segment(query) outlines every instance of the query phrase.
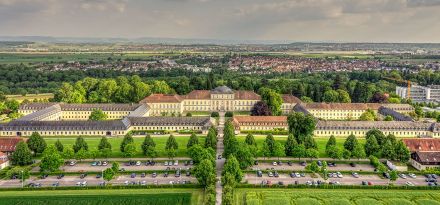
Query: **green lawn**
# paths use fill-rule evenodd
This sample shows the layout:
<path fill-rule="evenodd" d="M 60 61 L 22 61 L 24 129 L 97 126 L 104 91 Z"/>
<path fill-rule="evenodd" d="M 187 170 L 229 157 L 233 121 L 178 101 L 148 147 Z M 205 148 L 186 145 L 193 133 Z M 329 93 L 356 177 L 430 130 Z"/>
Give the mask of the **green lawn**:
<path fill-rule="evenodd" d="M 440 205 L 440 192 L 437 190 L 380 190 L 344 189 L 312 189 L 256 189 L 241 188 L 239 189 L 235 189 L 234 196 L 235 205 L 289 205 L 293 204 L 304 205 L 318 205 L 322 204 L 331 205 L 374 205 L 378 204 L 387 205 Z"/>
<path fill-rule="evenodd" d="M 0 192 L 0 205 L 10 205 L 14 204 L 31 205 L 101 205 L 114 204 L 123 205 L 127 204 L 148 205 L 175 205 L 192 205 L 203 204 L 203 191 L 198 189 L 177 189 L 179 188 L 171 189 L 162 188 L 158 189 L 131 189 L 93 190 L 55 190 L 33 191 L 6 191 Z"/>
<path fill-rule="evenodd" d="M 156 144 L 156 150 L 158 153 L 158 157 L 167 157 L 165 149 L 166 142 L 168 138 L 168 134 L 167 136 L 154 136 L 153 139 Z M 177 152 L 177 157 L 184 157 L 188 156 L 186 150 L 187 152 L 186 146 L 190 136 L 175 136 L 177 142 L 179 146 Z M 123 155 L 120 151 L 120 145 L 122 141 L 123 137 L 119 137 L 115 138 L 108 138 L 108 140 L 112 146 L 112 153 L 111 157 L 120 157 Z M 53 144 L 59 139 L 65 147 L 68 146 L 72 146 L 75 142 L 76 138 L 55 138 L 51 137 L 49 138 L 45 138 L 46 144 Z M 97 149 L 99 143 L 101 138 L 97 137 L 84 137 L 85 141 L 88 143 L 89 149 Z M 134 137 L 134 140 L 138 154 L 134 157 L 139 157 L 143 156 L 141 148 L 141 145 L 144 140 L 144 137 Z M 203 144 L 206 136 L 199 135 L 199 143 Z"/>
<path fill-rule="evenodd" d="M 318 146 L 318 150 L 320 154 L 319 157 L 327 157 L 326 153 L 325 152 L 325 147 L 328 140 L 328 138 L 326 137 L 316 137 L 314 138 Z M 254 137 L 256 141 L 259 148 L 261 148 L 263 145 L 266 135 L 254 135 Z M 274 138 L 275 140 L 280 142 L 284 144 L 287 139 L 287 136 L 281 136 L 275 135 Z M 337 146 L 341 147 L 342 148 L 345 141 L 345 138 L 336 138 Z M 239 141 L 245 142 L 244 141 L 247 135 L 237 135 L 238 142 Z M 363 145 L 365 144 L 365 139 L 358 139 L 359 143 Z"/>

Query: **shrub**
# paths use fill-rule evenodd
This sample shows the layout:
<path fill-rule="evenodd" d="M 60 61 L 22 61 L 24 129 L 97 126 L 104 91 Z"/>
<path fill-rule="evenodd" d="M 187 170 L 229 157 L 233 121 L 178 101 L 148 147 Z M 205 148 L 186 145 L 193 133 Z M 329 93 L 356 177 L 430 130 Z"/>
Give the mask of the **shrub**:
<path fill-rule="evenodd" d="M 211 115 L 211 117 L 219 117 L 219 113 L 217 112 L 212 112 Z"/>
<path fill-rule="evenodd" d="M 229 111 L 225 113 L 225 117 L 233 117 L 233 112 Z"/>
<path fill-rule="evenodd" d="M 190 113 L 186 113 L 186 117 L 192 117 L 192 114 Z"/>

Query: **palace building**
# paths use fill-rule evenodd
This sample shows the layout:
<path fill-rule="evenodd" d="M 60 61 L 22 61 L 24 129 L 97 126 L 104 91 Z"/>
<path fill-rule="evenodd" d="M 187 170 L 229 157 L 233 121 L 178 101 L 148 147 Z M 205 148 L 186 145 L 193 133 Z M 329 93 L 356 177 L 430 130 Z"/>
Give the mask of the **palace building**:
<path fill-rule="evenodd" d="M 150 115 L 154 116 L 180 114 L 191 112 L 238 111 L 250 111 L 257 102 L 261 101 L 261 97 L 253 91 L 235 91 L 226 86 L 221 86 L 211 90 L 195 90 L 186 95 L 153 94 L 147 97 L 140 102 L 148 105 L 151 108 Z M 290 113 L 295 105 L 301 102 L 299 99 L 292 95 L 282 95 L 283 103 L 280 107 L 284 115 Z"/>

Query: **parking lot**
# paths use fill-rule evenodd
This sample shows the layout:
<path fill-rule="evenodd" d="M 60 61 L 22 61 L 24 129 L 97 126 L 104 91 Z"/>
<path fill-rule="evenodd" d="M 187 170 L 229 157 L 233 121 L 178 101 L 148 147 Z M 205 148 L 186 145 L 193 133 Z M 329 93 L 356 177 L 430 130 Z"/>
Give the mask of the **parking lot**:
<path fill-rule="evenodd" d="M 247 183 L 252 184 L 262 184 L 263 181 L 270 181 L 271 184 L 277 184 L 281 181 L 284 185 L 295 184 L 305 184 L 308 182 L 315 182 L 319 181 L 329 183 L 344 185 L 362 185 L 363 180 L 364 181 L 371 185 L 388 185 L 391 181 L 388 179 L 379 177 L 378 175 L 360 175 L 359 174 L 357 178 L 350 174 L 343 174 L 341 178 L 337 177 L 338 176 L 331 177 L 325 180 L 319 174 L 315 174 L 313 178 L 309 173 L 298 173 L 304 176 L 292 177 L 288 174 L 283 173 L 276 177 L 269 177 L 267 172 L 263 172 L 262 176 L 258 177 L 256 173 L 252 173 L 245 174 L 244 179 Z M 405 186 L 408 182 L 416 186 L 425 186 L 429 184 L 425 181 L 426 177 L 419 175 L 415 178 L 406 177 L 406 180 L 400 177 L 395 181 L 390 183 Z"/>
<path fill-rule="evenodd" d="M 132 161 L 135 162 L 131 164 L 128 162 L 120 162 L 120 168 L 129 171 L 143 171 L 164 170 L 168 168 L 171 170 L 179 170 L 177 169 L 185 170 L 194 166 L 190 165 L 188 161 L 178 161 L 177 166 L 174 161 L 166 166 L 164 162 L 157 162 L 152 165 L 151 164 L 147 165 L 145 161 Z M 67 163 L 63 166 L 59 168 L 64 172 L 99 172 L 108 168 L 112 166 L 111 162 L 107 162 L 105 166 L 101 164 L 102 165 L 97 165 L 92 162 L 80 162 L 73 164 Z M 34 172 L 39 172 L 39 167 L 35 167 L 31 170 Z M 138 165 L 137 162 L 141 162 Z M 171 162 L 170 160 L 166 162 Z"/>
<path fill-rule="evenodd" d="M 273 168 L 277 170 L 305 170 L 305 165 L 307 164 L 304 164 L 304 166 L 297 162 L 294 162 L 289 165 L 288 163 L 282 163 L 280 166 L 279 164 L 275 165 L 273 163 L 265 162 L 261 162 L 256 165 L 252 166 L 253 171 L 254 170 L 258 169 L 263 170 L 271 169 Z M 327 166 L 327 170 L 332 171 L 369 171 L 373 172 L 375 168 L 371 165 L 362 163 L 363 164 L 352 164 L 354 165 L 346 164 L 342 164 L 336 163 L 335 166 Z"/>
<path fill-rule="evenodd" d="M 139 174 L 132 178 L 130 174 L 121 175 L 107 183 L 114 185 L 147 185 L 170 184 L 195 183 L 197 183 L 197 181 L 194 177 L 185 175 L 185 172 L 181 172 L 183 173 L 177 178 L 174 173 L 170 173 L 168 177 L 164 177 L 164 174 L 159 174 L 155 177 L 152 176 L 152 174 L 147 174 L 143 177 Z M 39 184 L 43 187 L 62 186 L 79 186 L 78 182 L 85 184 L 86 181 L 87 186 L 97 186 L 101 185 L 105 181 L 101 178 L 97 178 L 96 175 L 90 174 L 81 179 L 79 175 L 74 176 L 72 175 L 65 176 L 59 180 L 57 176 L 48 176 L 47 178 L 43 179 L 35 176 L 31 176 L 31 178 L 26 180 L 23 184 L 25 186 L 29 185 L 30 183 Z M 22 182 L 18 179 L 13 180 L 0 180 L 0 187 L 22 187 Z"/>

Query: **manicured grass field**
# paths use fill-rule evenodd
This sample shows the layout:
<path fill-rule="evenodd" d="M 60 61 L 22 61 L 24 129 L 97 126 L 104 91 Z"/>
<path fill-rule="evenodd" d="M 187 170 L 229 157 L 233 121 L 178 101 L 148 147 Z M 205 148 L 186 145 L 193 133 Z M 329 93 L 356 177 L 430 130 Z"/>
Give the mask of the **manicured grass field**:
<path fill-rule="evenodd" d="M 153 139 L 156 144 L 156 150 L 158 153 L 158 157 L 167 157 L 167 152 L 166 154 L 165 148 L 166 142 L 169 136 L 167 135 L 165 136 L 153 136 Z M 186 146 L 189 139 L 189 135 L 185 136 L 175 136 L 177 142 L 179 146 L 177 152 L 177 157 L 183 157 L 188 156 Z M 119 137 L 115 138 L 108 138 L 108 140 L 112 146 L 112 153 L 111 157 L 120 157 L 123 155 L 120 151 L 120 145 L 122 141 L 123 137 Z M 65 147 L 69 146 L 71 147 L 75 142 L 76 138 L 54 138 L 45 138 L 47 144 L 53 144 L 59 139 Z M 97 149 L 98 146 L 101 139 L 100 137 L 84 137 L 85 141 L 88 143 L 89 149 Z M 143 156 L 141 148 L 141 144 L 144 142 L 144 137 L 134 137 L 134 142 L 136 146 L 137 154 L 135 157 L 139 157 Z M 206 136 L 199 135 L 199 143 L 203 144 Z"/>
<path fill-rule="evenodd" d="M 235 189 L 234 196 L 235 205 L 295 205 L 347 205 L 440 205 L 440 192 L 437 190 L 373 190 L 351 189 L 312 189 L 243 189 Z"/>
<path fill-rule="evenodd" d="M 325 147 L 328 140 L 328 138 L 321 137 L 317 138 L 316 137 L 314 138 L 318 146 L 319 156 L 320 157 L 327 157 L 326 153 L 325 152 Z M 259 148 L 263 147 L 263 144 L 266 138 L 266 135 L 254 135 L 254 137 L 256 141 Z M 278 135 L 274 136 L 274 140 L 281 142 L 284 146 L 285 141 L 287 140 L 287 136 L 277 136 Z M 336 138 L 337 146 L 338 146 L 342 149 L 346 138 Z M 237 139 L 240 141 L 244 141 L 246 137 L 246 135 L 237 135 Z M 358 142 L 362 144 L 362 147 L 365 143 L 365 139 L 358 139 Z"/>
<path fill-rule="evenodd" d="M 203 200 L 203 194 L 202 190 L 194 189 L 179 189 L 125 189 L 103 190 L 65 190 L 31 191 L 8 191 L 0 192 L 0 205 L 11 205 L 15 204 L 28 205 L 105 205 L 109 204 L 120 205 L 129 205 L 133 204 L 140 205 L 193 205 L 202 204 Z"/>

